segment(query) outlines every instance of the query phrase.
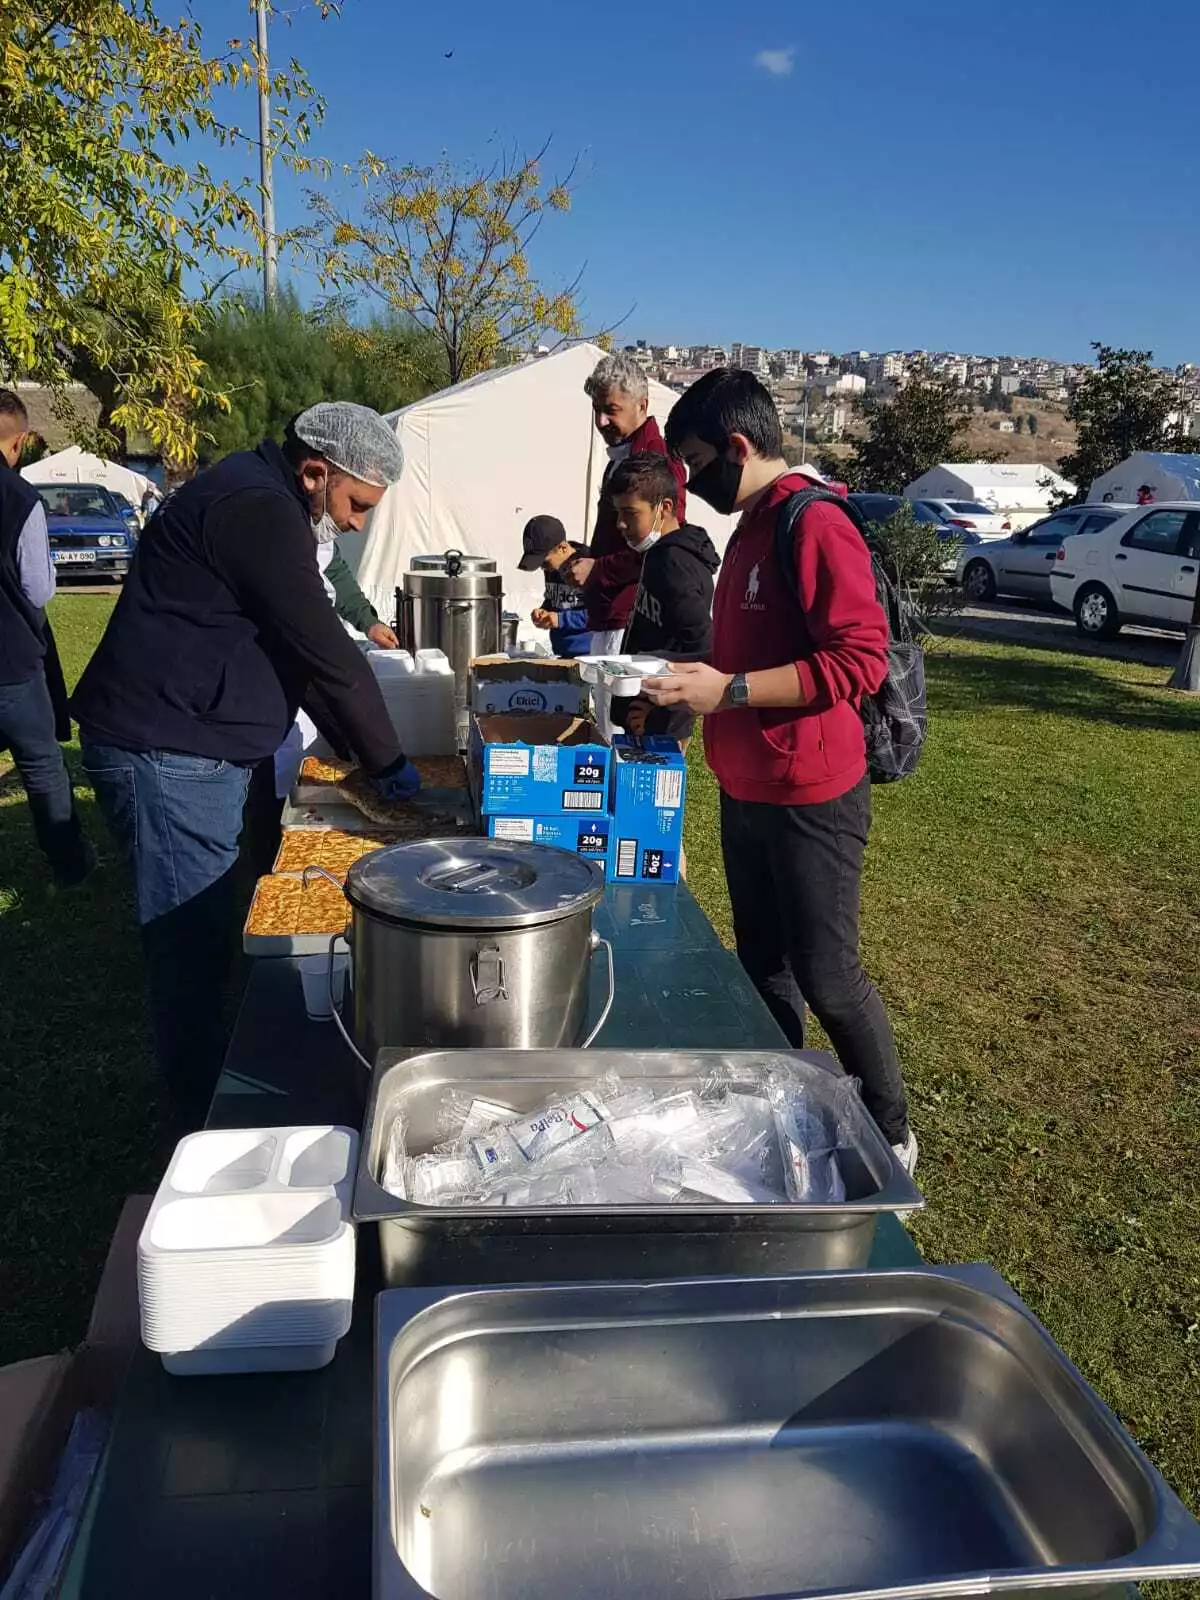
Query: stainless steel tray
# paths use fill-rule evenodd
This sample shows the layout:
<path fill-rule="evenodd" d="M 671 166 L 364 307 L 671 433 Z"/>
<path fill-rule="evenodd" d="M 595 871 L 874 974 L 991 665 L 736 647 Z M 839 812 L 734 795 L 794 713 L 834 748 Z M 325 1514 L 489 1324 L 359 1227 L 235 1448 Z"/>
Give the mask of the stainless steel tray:
<path fill-rule="evenodd" d="M 989 1267 L 768 1279 L 383 1293 L 377 1303 L 375 1597 L 384 1600 L 747 1600 L 815 1595 L 895 1600 L 1064 1588 L 1093 1593 L 1145 1580 L 1200 1575 L 1200 1527 L 1030 1313 Z"/>
<path fill-rule="evenodd" d="M 397 1113 L 405 1115 L 410 1153 L 423 1153 L 441 1140 L 434 1119 L 445 1089 L 452 1086 L 502 1100 L 517 1110 L 533 1110 L 552 1096 L 615 1070 L 626 1081 L 651 1081 L 680 1089 L 697 1085 L 722 1064 L 742 1069 L 775 1055 L 806 1064 L 816 1090 L 841 1076 L 834 1058 L 819 1052 L 633 1051 L 593 1050 L 381 1051 L 374 1073 L 364 1129 L 354 1203 L 356 1221 L 378 1222 L 385 1282 L 389 1285 L 587 1280 L 725 1273 L 803 1271 L 866 1265 L 880 1212 L 915 1209 L 924 1202 L 869 1115 L 862 1110 L 853 1150 L 841 1163 L 849 1199 L 839 1204 L 605 1206 L 593 1208 L 425 1207 L 390 1196 L 377 1182 L 387 1136 Z"/>

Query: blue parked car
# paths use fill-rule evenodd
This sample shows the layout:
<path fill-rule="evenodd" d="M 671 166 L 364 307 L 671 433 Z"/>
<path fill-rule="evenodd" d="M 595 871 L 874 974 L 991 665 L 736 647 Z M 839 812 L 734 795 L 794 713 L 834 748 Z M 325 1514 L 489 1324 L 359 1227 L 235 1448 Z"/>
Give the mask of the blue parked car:
<path fill-rule="evenodd" d="M 46 509 L 51 557 L 56 569 L 70 569 L 82 574 L 122 578 L 128 570 L 137 540 L 138 520 L 135 509 L 104 486 L 72 483 L 36 485 Z"/>
<path fill-rule="evenodd" d="M 954 545 L 956 551 L 983 543 L 979 533 L 950 524 L 935 503 L 922 500 L 909 501 L 900 496 L 882 493 L 852 493 L 847 496 L 868 523 L 885 521 L 903 507 L 910 509 L 916 522 L 934 525 L 940 542 Z M 955 557 L 951 555 L 941 568 L 948 581 L 954 581 L 957 564 Z"/>

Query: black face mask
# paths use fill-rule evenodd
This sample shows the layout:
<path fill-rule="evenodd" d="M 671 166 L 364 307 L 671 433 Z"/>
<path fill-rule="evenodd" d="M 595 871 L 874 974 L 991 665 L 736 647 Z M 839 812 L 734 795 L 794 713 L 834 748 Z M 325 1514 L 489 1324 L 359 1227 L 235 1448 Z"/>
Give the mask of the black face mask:
<path fill-rule="evenodd" d="M 723 454 L 717 456 L 700 470 L 691 474 L 687 483 L 687 492 L 697 496 L 719 514 L 728 515 L 734 511 L 743 473 L 743 464 L 729 459 Z"/>

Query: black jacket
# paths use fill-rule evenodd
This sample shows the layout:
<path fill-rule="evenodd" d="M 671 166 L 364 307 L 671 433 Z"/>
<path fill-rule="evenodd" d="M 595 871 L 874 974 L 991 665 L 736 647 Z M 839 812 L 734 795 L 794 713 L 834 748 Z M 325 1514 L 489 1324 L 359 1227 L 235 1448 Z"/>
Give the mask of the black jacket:
<path fill-rule="evenodd" d="M 337 730 L 368 772 L 379 772 L 399 759 L 399 746 L 373 673 L 337 618 L 321 581 L 307 504 L 282 450 L 269 440 L 255 451 L 232 454 L 177 490 L 152 517 L 141 538 L 116 609 L 73 698 L 73 709 L 84 733 L 95 741 L 133 750 L 159 749 L 249 764 L 271 755 L 282 742 L 301 703 L 321 726 Z"/>
<path fill-rule="evenodd" d="M 644 558 L 637 596 L 623 645 L 625 654 L 658 656 L 671 661 L 707 660 L 711 651 L 713 578 L 721 560 L 705 529 L 686 523 L 654 544 Z M 695 723 L 691 712 L 655 707 L 647 717 L 645 731 L 682 739 L 689 736 Z M 622 701 L 614 698 L 612 714 L 615 722 L 622 722 Z"/>
<path fill-rule="evenodd" d="M 0 684 L 25 683 L 42 671 L 46 648 L 44 616 L 26 597 L 21 587 L 19 569 L 19 541 L 28 517 L 40 501 L 36 489 L 0 459 Z"/>

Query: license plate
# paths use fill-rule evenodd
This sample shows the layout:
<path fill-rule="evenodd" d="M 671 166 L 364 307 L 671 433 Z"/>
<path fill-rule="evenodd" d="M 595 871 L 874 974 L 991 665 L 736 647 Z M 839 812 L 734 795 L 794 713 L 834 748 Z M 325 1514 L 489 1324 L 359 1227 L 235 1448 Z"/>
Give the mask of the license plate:
<path fill-rule="evenodd" d="M 93 563 L 96 559 L 96 552 L 89 550 L 54 550 L 52 554 L 54 562 L 58 564 L 67 563 Z"/>

